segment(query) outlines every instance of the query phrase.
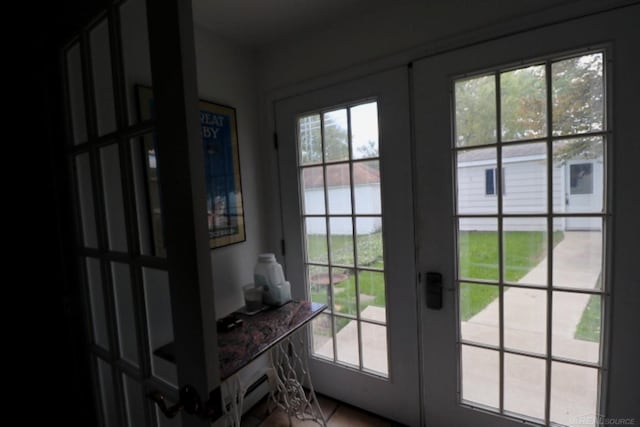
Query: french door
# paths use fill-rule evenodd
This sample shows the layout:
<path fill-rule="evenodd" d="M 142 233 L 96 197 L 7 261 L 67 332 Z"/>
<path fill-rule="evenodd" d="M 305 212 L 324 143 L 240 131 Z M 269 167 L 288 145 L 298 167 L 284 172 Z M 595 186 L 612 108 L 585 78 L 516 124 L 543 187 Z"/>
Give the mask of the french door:
<path fill-rule="evenodd" d="M 634 407 L 626 396 L 632 387 L 624 371 L 634 369 L 627 354 L 633 334 L 615 320 L 633 315 L 628 300 L 638 301 L 638 289 L 628 251 L 639 253 L 628 232 L 637 236 L 638 192 L 626 181 L 637 160 L 636 128 L 638 84 L 635 75 L 640 65 L 634 41 L 639 39 L 638 5 L 560 24 L 414 61 L 413 72 L 417 270 L 443 273 L 443 307 L 439 309 L 421 308 L 424 410 L 426 425 L 450 426 L 471 425 L 502 426 L 521 424 L 598 425 L 604 418 L 629 419 Z M 421 291 L 420 300 L 431 297 Z"/>
<path fill-rule="evenodd" d="M 99 426 L 208 426 L 209 421 L 193 415 L 168 419 L 148 397 L 150 392 L 159 392 L 167 398 L 167 407 L 178 401 L 178 390 L 188 384 L 198 392 L 202 401 L 207 401 L 210 392 L 220 389 L 213 293 L 205 209 L 204 169 L 197 122 L 197 96 L 190 2 L 165 2 L 161 5 L 141 0 L 115 2 L 64 47 L 62 60 L 67 111 L 68 143 L 66 147 L 76 224 L 75 257 L 84 298 L 89 340 L 87 346 L 92 368 Z M 135 86 L 155 86 L 155 109 L 158 119 L 136 115 Z M 151 211 L 147 183 L 157 179 L 162 197 L 162 209 Z M 154 230 L 153 214 L 162 214 L 164 230 Z M 220 397 L 214 393 L 210 400 L 221 412 Z M 150 152 L 145 141 L 157 142 L 157 152 Z M 180 117 L 194 117 L 193 122 L 183 121 Z M 183 177 L 177 186 L 172 176 Z M 153 155 L 153 163 L 143 158 Z"/>
<path fill-rule="evenodd" d="M 315 388 L 320 392 L 412 426 L 419 424 L 418 352 L 411 193 L 408 74 L 404 67 L 279 101 L 276 106 L 278 145 L 284 231 L 286 274 L 293 286 L 293 296 L 327 304 L 329 308 L 311 326 L 309 333 L 309 363 Z"/>

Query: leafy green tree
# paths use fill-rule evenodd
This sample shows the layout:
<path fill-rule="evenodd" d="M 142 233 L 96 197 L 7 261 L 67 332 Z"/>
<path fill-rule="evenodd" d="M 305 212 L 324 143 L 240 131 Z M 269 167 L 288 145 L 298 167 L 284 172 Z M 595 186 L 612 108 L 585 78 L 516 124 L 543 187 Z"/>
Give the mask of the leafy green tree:
<path fill-rule="evenodd" d="M 604 130 L 603 54 L 596 53 L 554 62 L 551 68 L 552 132 L 554 136 L 572 135 Z M 547 104 L 546 69 L 543 64 L 502 72 L 500 76 L 500 116 L 502 141 L 507 141 L 543 137 L 547 135 Z M 494 74 L 457 81 L 455 87 L 455 138 L 457 146 L 462 147 L 494 143 L 497 138 L 497 116 L 496 79 Z M 596 158 L 602 155 L 602 144 L 598 138 L 582 138 L 557 145 L 554 155 L 555 161 L 564 161 L 570 158 Z"/>

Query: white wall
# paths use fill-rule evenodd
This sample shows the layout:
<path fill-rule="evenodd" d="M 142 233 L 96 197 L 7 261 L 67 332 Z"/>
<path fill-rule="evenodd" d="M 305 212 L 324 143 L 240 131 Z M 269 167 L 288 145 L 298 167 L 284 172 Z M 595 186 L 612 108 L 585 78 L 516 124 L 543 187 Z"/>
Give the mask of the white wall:
<path fill-rule="evenodd" d="M 216 316 L 222 317 L 234 311 L 244 304 L 240 287 L 253 281 L 253 269 L 258 253 L 275 251 L 266 244 L 266 233 L 269 228 L 263 211 L 268 200 L 265 196 L 264 174 L 267 170 L 263 166 L 264 151 L 272 146 L 262 146 L 258 137 L 258 102 L 257 73 L 254 53 L 249 49 L 238 46 L 204 28 L 196 26 L 194 32 L 195 38 L 199 96 L 205 100 L 230 106 L 236 109 L 246 233 L 246 241 L 217 249 L 211 251 L 216 307 Z"/>
<path fill-rule="evenodd" d="M 478 3 L 465 0 L 433 1 L 412 0 L 389 2 L 389 8 L 372 12 L 363 9 L 361 16 L 346 20 L 337 15 L 335 24 L 326 26 L 324 30 L 301 35 L 277 42 L 259 50 L 261 88 L 268 90 L 291 88 L 292 84 L 302 82 L 331 73 L 342 72 L 347 75 L 355 71 L 366 73 L 369 67 L 363 67 L 359 70 L 352 68 L 368 62 L 385 61 L 394 57 L 404 58 L 403 53 L 414 50 L 427 53 L 435 46 L 449 45 L 458 39 L 469 39 L 469 32 L 483 33 L 485 28 L 499 26 L 507 29 L 537 21 L 530 18 L 522 19 L 524 15 L 539 12 L 554 6 L 556 11 L 546 17 L 559 18 L 577 13 L 580 8 L 574 7 L 574 3 L 592 3 L 591 8 L 601 6 L 594 1 L 564 0 L 486 0 Z"/>
<path fill-rule="evenodd" d="M 356 214 L 381 214 L 380 185 L 376 184 L 354 186 L 354 194 Z M 329 187 L 328 192 L 328 198 L 330 210 L 329 214 L 351 214 L 351 194 L 350 187 Z M 304 204 L 306 213 L 325 213 L 325 194 L 323 188 L 312 188 L 304 190 Z M 369 234 L 381 230 L 381 218 L 359 217 L 357 221 L 357 234 Z M 351 222 L 338 221 L 331 226 L 331 234 L 336 235 L 351 235 L 353 231 Z M 326 228 L 323 222 L 314 221 L 306 225 L 306 234 L 326 234 Z"/>
<path fill-rule="evenodd" d="M 240 286 L 251 281 L 254 264 L 258 253 L 274 249 L 265 246 L 265 231 L 269 227 L 262 222 L 263 196 L 261 158 L 263 154 L 257 138 L 258 122 L 257 74 L 254 51 L 238 46 L 197 26 L 194 31 L 198 78 L 199 95 L 202 99 L 236 108 L 244 208 L 245 212 L 246 241 L 211 251 L 216 304 L 216 315 L 221 318 L 243 305 Z M 138 121 L 134 85 L 151 86 L 151 80 L 145 7 L 144 0 L 130 0 L 122 6 L 121 15 L 123 40 L 124 60 L 130 123 Z M 139 207 L 143 248 L 147 247 L 148 233 L 144 226 L 147 221 L 144 210 Z M 138 169 L 138 178 L 142 179 Z"/>
<path fill-rule="evenodd" d="M 504 173 L 503 212 L 508 214 L 521 213 L 546 214 L 547 206 L 546 194 L 547 184 L 546 161 L 543 157 L 539 159 L 530 159 L 519 161 L 511 159 L 504 159 L 503 164 Z M 497 214 L 497 195 L 485 195 L 485 170 L 496 167 L 496 163 L 484 162 L 484 164 L 459 164 L 457 174 L 458 181 L 457 198 L 459 212 L 463 214 Z M 556 165 L 553 169 L 553 201 L 556 212 L 564 211 L 564 166 Z M 546 229 L 546 223 L 525 218 L 512 218 L 504 222 L 504 230 L 509 231 L 532 231 Z M 465 220 L 463 229 L 488 231 L 497 229 L 493 222 L 488 222 L 481 219 L 470 218 Z M 556 227 L 560 226 L 561 222 L 556 222 Z"/>
<path fill-rule="evenodd" d="M 265 204 L 269 201 L 265 197 L 265 175 L 266 170 L 263 166 L 264 151 L 270 149 L 272 145 L 262 146 L 258 137 L 258 104 L 257 73 L 254 53 L 214 34 L 210 31 L 196 25 L 194 29 L 199 95 L 201 99 L 230 106 L 236 109 L 239 151 L 245 221 L 246 241 L 212 250 L 211 255 L 215 296 L 216 315 L 219 319 L 243 306 L 242 285 L 253 282 L 253 272 L 258 253 L 272 252 L 276 249 L 266 244 L 266 236 L 269 229 L 267 218 L 263 213 L 266 209 Z M 267 357 L 261 357 L 241 371 L 239 379 L 244 387 L 248 387 L 264 374 L 267 364 Z M 264 385 L 246 398 L 244 409 L 248 409 L 268 390 Z M 225 425 L 222 419 L 213 425 L 220 426 Z"/>

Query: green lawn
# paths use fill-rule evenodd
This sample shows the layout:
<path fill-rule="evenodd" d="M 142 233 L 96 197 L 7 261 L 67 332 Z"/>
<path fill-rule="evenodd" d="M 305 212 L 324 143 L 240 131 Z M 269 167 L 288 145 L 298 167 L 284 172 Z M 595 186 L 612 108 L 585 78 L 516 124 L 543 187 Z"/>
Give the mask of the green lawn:
<path fill-rule="evenodd" d="M 473 231 L 460 231 L 458 244 L 460 255 L 459 265 L 460 269 L 460 277 L 495 281 L 499 280 L 498 245 L 498 236 L 497 232 Z M 546 234 L 542 232 L 530 232 L 512 231 L 504 233 L 505 270 L 504 277 L 506 281 L 515 283 L 525 275 L 545 257 L 546 239 Z M 563 232 L 554 232 L 554 247 L 563 239 Z"/>
<path fill-rule="evenodd" d="M 601 297 L 593 294 L 590 298 L 578 324 L 574 336 L 577 339 L 595 342 L 600 342 L 601 314 Z M 602 277 L 600 274 L 595 285 L 595 289 L 602 289 Z"/>
<path fill-rule="evenodd" d="M 460 259 L 460 277 L 473 279 L 498 281 L 498 234 L 494 232 L 462 231 L 459 237 Z M 542 232 L 504 232 L 505 268 L 505 281 L 510 282 L 517 282 L 545 257 L 546 235 Z M 480 311 L 498 296 L 498 286 L 460 283 L 461 320 L 467 320 Z M 370 305 L 385 307 L 385 285 L 383 272 L 360 271 L 359 283 L 361 296 L 361 310 Z M 384 269 L 381 233 L 358 236 L 356 241 L 358 252 L 358 266 L 375 269 Z M 348 278 L 334 287 L 334 301 L 338 313 L 356 315 L 356 300 L 355 273 L 353 268 L 335 269 L 333 271 L 348 274 Z M 354 266 L 353 239 L 349 236 L 337 235 L 331 237 L 331 256 L 334 264 Z M 307 248 L 310 262 L 327 263 L 327 244 L 325 236 L 309 235 Z M 328 303 L 326 286 L 315 285 L 312 289 L 312 300 L 319 302 Z M 554 246 L 563 239 L 563 232 L 555 232 L 554 237 Z M 326 274 L 326 269 L 315 269 Z"/>
<path fill-rule="evenodd" d="M 600 342 L 601 312 L 601 296 L 592 295 L 589 299 L 588 303 L 582 315 L 574 336 L 577 339 L 595 342 Z"/>

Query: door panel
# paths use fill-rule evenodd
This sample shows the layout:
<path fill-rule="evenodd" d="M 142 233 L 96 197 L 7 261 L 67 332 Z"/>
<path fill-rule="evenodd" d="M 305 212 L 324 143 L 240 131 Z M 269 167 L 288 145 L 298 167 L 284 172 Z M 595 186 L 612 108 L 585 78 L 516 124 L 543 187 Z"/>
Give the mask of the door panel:
<path fill-rule="evenodd" d="M 276 109 L 284 229 L 286 274 L 294 287 L 292 291 L 295 298 L 311 298 L 328 304 L 331 308 L 312 324 L 310 367 L 315 388 L 320 392 L 412 426 L 419 424 L 418 351 L 416 339 L 415 282 L 413 262 L 413 242 L 410 162 L 407 69 L 397 69 L 277 102 Z"/>
<path fill-rule="evenodd" d="M 67 156 L 73 193 L 77 235 L 75 251 L 87 314 L 96 406 L 100 409 L 97 424 L 102 426 L 209 425 L 208 421 L 191 414 L 166 422 L 153 416 L 155 409 L 147 394 L 153 390 L 161 391 L 171 404 L 177 400 L 178 387 L 190 384 L 206 399 L 219 386 L 217 338 L 206 215 L 202 150 L 198 148 L 199 134 L 194 54 L 190 2 L 164 2 L 161 6 L 140 0 L 113 3 L 81 31 L 62 53 L 68 130 Z M 150 213 L 140 136 L 151 137 L 161 133 L 164 138 L 158 138 L 158 163 L 165 174 L 159 181 L 158 192 L 163 193 L 163 227 L 153 231 L 166 234 L 167 257 L 153 254 Z M 151 70 L 156 87 L 154 105 L 160 120 L 155 117 L 138 120 L 133 95 L 136 84 L 151 84 Z M 158 350 L 174 342 L 174 359 L 158 356 Z M 147 12 L 157 26 L 147 32 Z M 176 118 L 193 116 L 187 125 Z M 177 186 L 171 176 L 185 177 Z M 220 404 L 214 392 L 211 396 L 214 406 Z M 177 53 L 166 46 L 182 46 Z M 165 92 L 161 88 L 184 88 Z M 151 68 L 149 59 L 156 60 Z"/>
<path fill-rule="evenodd" d="M 626 343 L 611 343 L 606 335 L 609 319 L 628 309 L 611 303 L 613 292 L 637 296 L 638 289 L 618 279 L 630 274 L 630 264 L 613 263 L 611 256 L 625 236 L 620 230 L 637 227 L 626 215 L 611 216 L 611 207 L 625 197 L 634 198 L 626 184 L 617 185 L 613 201 L 611 189 L 617 182 L 610 163 L 615 151 L 617 165 L 627 162 L 624 152 L 632 149 L 632 121 L 615 120 L 616 128 L 611 128 L 612 118 L 639 107 L 611 98 L 613 92 L 636 84 L 617 64 L 639 64 L 629 42 L 638 32 L 627 12 L 639 10 L 635 5 L 626 10 L 606 13 L 508 37 L 416 61 L 413 68 L 415 144 L 417 267 L 420 272 L 439 271 L 444 277 L 444 307 L 440 310 L 421 308 L 424 399 L 425 421 L 434 425 L 516 425 L 524 420 L 539 424 L 593 425 L 598 415 L 617 411 L 607 404 L 606 393 L 624 396 L 624 389 L 607 388 L 609 360 L 624 358 Z M 584 107 L 569 99 L 573 93 L 587 94 L 592 102 Z M 565 78 L 577 69 L 585 79 Z M 590 192 L 594 194 L 594 200 L 578 200 Z M 601 62 L 589 62 L 602 51 Z M 581 210 L 571 210 L 571 202 Z"/>

